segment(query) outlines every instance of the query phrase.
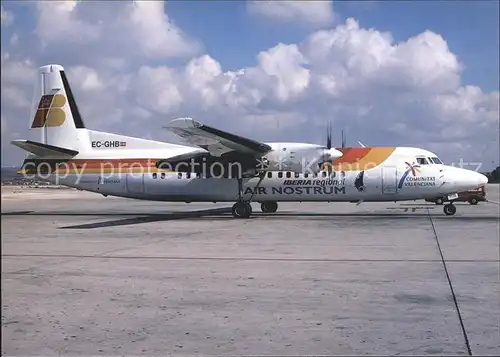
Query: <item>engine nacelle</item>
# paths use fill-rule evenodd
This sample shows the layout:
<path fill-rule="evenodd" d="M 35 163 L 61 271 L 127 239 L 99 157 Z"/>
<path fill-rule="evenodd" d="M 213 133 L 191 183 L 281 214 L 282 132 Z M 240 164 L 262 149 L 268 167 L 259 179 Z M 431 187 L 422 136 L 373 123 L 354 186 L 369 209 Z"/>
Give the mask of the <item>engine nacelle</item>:
<path fill-rule="evenodd" d="M 332 164 L 334 160 L 342 156 L 341 152 L 335 149 L 330 149 L 320 146 L 314 146 L 316 147 L 297 148 L 293 148 L 287 152 L 282 152 L 278 150 L 272 152 L 266 156 L 269 162 L 268 171 L 286 171 L 302 173 L 317 173 L 323 170 L 324 164 Z"/>

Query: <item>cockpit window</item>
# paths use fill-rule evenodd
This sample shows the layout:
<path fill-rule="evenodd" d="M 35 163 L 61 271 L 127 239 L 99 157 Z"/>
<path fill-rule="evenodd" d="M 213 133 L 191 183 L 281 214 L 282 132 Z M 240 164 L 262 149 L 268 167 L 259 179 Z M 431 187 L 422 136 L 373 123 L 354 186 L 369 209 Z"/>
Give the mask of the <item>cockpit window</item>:
<path fill-rule="evenodd" d="M 417 157 L 416 160 L 419 165 L 428 165 L 429 163 L 425 157 Z"/>
<path fill-rule="evenodd" d="M 433 162 L 436 164 L 443 164 L 443 162 L 437 157 L 432 157 Z"/>

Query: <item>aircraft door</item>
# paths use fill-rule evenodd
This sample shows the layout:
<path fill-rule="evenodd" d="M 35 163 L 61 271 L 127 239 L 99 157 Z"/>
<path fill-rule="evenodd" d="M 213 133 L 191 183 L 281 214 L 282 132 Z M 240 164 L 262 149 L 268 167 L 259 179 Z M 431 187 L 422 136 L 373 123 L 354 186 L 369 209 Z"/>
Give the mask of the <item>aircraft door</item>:
<path fill-rule="evenodd" d="M 394 167 L 391 166 L 387 167 L 382 167 L 382 173 L 381 177 L 382 183 L 382 193 L 385 194 L 396 194 L 398 190 L 397 187 L 397 167 Z"/>
<path fill-rule="evenodd" d="M 126 176 L 126 181 L 127 189 L 129 193 L 143 193 L 144 191 L 144 174 L 134 173 L 128 173 Z"/>

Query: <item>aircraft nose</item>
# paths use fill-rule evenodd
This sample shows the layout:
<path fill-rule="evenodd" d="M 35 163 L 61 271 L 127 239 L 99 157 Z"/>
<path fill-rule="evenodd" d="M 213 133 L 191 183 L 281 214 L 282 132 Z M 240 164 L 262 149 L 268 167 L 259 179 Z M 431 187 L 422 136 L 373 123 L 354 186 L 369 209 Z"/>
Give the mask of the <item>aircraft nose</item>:
<path fill-rule="evenodd" d="M 480 181 L 480 186 L 486 185 L 488 182 L 488 177 L 486 175 L 482 174 L 479 173 L 480 176 L 478 180 Z"/>
<path fill-rule="evenodd" d="M 488 183 L 488 179 L 486 176 L 475 171 L 464 169 L 459 169 L 457 170 L 453 170 L 451 182 L 456 186 L 458 191 L 475 189 Z"/>

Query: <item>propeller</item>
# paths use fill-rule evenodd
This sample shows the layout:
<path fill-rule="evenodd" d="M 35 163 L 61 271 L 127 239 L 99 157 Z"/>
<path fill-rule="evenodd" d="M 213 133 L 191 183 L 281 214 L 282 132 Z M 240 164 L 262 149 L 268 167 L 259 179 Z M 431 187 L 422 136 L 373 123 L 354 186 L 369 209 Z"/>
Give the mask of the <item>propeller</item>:
<path fill-rule="evenodd" d="M 331 163 L 333 160 L 342 156 L 342 152 L 332 147 L 332 129 L 330 120 L 327 124 L 327 132 L 326 145 L 319 163 L 319 167 L 328 171 L 331 171 L 331 165 L 326 165 L 327 163 Z"/>

